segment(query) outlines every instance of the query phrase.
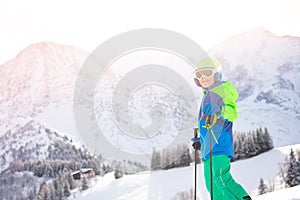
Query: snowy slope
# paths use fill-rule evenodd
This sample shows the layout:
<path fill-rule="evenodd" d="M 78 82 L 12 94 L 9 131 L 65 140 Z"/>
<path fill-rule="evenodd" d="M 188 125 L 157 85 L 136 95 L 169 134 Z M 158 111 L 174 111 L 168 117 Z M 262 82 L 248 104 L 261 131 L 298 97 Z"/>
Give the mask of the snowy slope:
<path fill-rule="evenodd" d="M 300 198 L 300 186 L 297 186 L 290 188 L 266 194 L 256 197 L 255 200 L 299 200 Z"/>
<path fill-rule="evenodd" d="M 114 179 L 113 173 L 109 174 L 98 180 L 98 181 L 93 187 L 77 196 L 76 200 L 92 200 L 101 198 L 105 199 L 120 200 L 143 200 L 168 200 L 174 198 L 178 192 L 185 192 L 193 188 L 194 178 L 194 166 L 189 167 L 174 169 L 164 171 L 148 172 L 139 173 L 135 175 L 129 175 L 117 180 Z M 279 163 L 283 162 L 285 156 L 284 155 L 289 153 L 290 148 L 296 149 L 300 149 L 300 145 L 295 145 L 282 148 L 277 148 L 253 158 L 232 163 L 232 174 L 235 179 L 242 184 L 245 188 L 253 197 L 253 199 L 262 200 L 272 200 L 276 199 L 281 200 L 295 199 L 300 198 L 300 187 L 291 188 L 286 190 L 283 189 L 263 196 L 256 196 L 260 178 L 262 178 L 266 181 L 274 181 L 274 183 L 279 183 L 275 180 L 279 170 Z M 201 163 L 198 167 L 198 192 L 200 199 L 209 199 L 207 191 L 206 192 L 203 176 L 203 166 Z M 276 185 L 277 190 L 282 186 Z"/>

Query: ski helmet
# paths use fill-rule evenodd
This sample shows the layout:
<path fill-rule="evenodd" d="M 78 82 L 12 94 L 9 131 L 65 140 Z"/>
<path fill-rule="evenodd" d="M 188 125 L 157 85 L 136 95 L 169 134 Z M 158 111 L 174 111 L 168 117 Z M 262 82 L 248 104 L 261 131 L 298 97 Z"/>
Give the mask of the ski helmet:
<path fill-rule="evenodd" d="M 196 64 L 196 70 L 203 69 L 215 69 L 218 71 L 215 74 L 215 81 L 218 82 L 222 80 L 222 68 L 221 64 L 218 59 L 214 58 L 208 58 L 210 57 L 206 58 L 205 58 L 200 61 Z"/>

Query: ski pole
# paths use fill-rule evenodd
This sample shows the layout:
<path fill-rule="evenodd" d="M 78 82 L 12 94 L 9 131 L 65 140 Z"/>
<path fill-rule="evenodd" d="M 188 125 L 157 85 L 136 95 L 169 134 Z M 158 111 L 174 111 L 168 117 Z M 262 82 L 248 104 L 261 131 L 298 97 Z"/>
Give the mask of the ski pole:
<path fill-rule="evenodd" d="M 197 198 L 197 193 L 196 195 L 197 187 L 197 161 L 196 163 L 197 156 L 196 151 L 197 153 L 197 149 L 195 149 L 195 157 L 194 155 L 195 163 L 195 178 L 194 182 L 195 180 L 194 185 L 195 185 L 194 194 L 194 200 L 198 199 Z M 194 128 L 194 138 L 197 138 L 198 136 L 198 128 Z"/>
<path fill-rule="evenodd" d="M 216 114 L 212 116 L 207 116 L 205 121 L 207 122 L 207 125 L 203 127 L 209 130 L 210 138 L 209 137 L 210 141 L 210 194 L 211 200 L 213 200 L 213 183 L 212 168 L 213 164 L 212 159 L 212 146 L 213 136 L 216 143 L 218 144 L 218 142 L 212 130 L 212 128 L 215 124 L 217 120 L 217 116 Z"/>
<path fill-rule="evenodd" d="M 213 173 L 212 167 L 213 169 L 212 152 L 212 147 L 213 135 L 216 142 L 217 143 L 219 142 L 217 141 L 215 136 L 212 130 L 213 125 L 216 123 L 217 119 L 217 115 L 216 114 L 212 116 L 211 117 L 207 117 L 207 119 L 206 119 L 208 123 L 208 128 L 210 136 L 210 192 L 211 200 L 213 200 L 213 175 L 212 171 Z"/>
<path fill-rule="evenodd" d="M 212 163 L 213 165 L 212 158 L 212 135 L 211 128 L 209 128 L 210 136 L 210 192 L 211 200 L 213 200 L 213 184 L 212 169 Z"/>

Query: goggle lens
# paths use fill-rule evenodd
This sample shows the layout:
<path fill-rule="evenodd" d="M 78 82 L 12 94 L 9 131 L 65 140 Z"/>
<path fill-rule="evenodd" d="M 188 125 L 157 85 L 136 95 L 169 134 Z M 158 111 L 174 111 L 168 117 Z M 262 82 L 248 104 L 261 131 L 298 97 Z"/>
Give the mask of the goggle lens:
<path fill-rule="evenodd" d="M 199 70 L 195 71 L 195 75 L 197 79 L 201 79 L 203 77 L 209 78 L 210 77 L 213 75 L 214 75 L 214 70 L 212 69 L 201 69 L 203 70 Z"/>

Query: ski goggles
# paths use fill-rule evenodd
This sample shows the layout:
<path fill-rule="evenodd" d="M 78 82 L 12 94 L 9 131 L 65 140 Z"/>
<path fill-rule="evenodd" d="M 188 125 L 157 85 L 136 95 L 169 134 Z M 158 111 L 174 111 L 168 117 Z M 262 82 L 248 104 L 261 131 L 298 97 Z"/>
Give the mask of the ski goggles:
<path fill-rule="evenodd" d="M 205 78 L 209 78 L 213 76 L 214 74 L 218 72 L 218 69 L 214 68 L 215 69 L 209 68 L 205 68 L 201 69 L 196 69 L 198 70 L 194 71 L 195 75 L 195 78 L 200 80 L 201 79 L 204 77 Z"/>

